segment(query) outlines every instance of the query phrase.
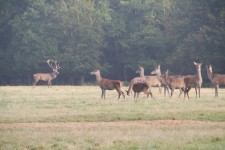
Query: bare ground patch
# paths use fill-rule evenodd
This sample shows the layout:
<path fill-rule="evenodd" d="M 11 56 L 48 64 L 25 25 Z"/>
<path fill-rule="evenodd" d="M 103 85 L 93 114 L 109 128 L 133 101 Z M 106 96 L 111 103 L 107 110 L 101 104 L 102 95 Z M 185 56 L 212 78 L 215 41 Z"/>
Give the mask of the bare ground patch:
<path fill-rule="evenodd" d="M 186 125 L 196 126 L 215 125 L 220 125 L 225 126 L 225 122 L 214 122 L 202 121 L 182 120 L 159 120 L 147 121 L 143 120 L 145 121 L 129 121 L 109 122 L 73 122 L 75 123 L 70 122 L 46 123 L 41 122 L 29 123 L 1 123 L 0 125 L 0 129 L 11 129 L 30 128 L 38 128 L 57 127 L 85 127 L 104 126 L 124 127 L 139 126 L 141 127 L 146 126 L 161 126 Z"/>

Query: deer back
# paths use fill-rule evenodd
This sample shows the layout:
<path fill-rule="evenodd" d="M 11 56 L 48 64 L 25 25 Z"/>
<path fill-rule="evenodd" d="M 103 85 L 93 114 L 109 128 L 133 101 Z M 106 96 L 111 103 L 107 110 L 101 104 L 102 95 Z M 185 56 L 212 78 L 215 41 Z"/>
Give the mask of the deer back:
<path fill-rule="evenodd" d="M 212 83 L 212 84 L 217 85 L 215 84 L 220 85 L 225 85 L 225 75 L 217 74 L 213 74 Z"/>
<path fill-rule="evenodd" d="M 100 82 L 99 83 L 100 87 L 103 89 L 109 90 L 113 90 L 119 87 L 121 87 L 122 83 L 121 84 L 122 81 L 115 80 L 111 80 L 103 78 L 102 78 Z"/>
<path fill-rule="evenodd" d="M 132 89 L 133 89 L 134 92 L 138 92 L 138 93 L 149 89 L 149 85 L 146 83 L 138 83 L 134 84 Z"/>
<path fill-rule="evenodd" d="M 199 80 L 198 82 L 199 79 L 197 75 L 186 75 L 188 76 L 184 76 L 184 81 L 186 86 L 189 87 L 194 87 L 198 84 Z"/>
<path fill-rule="evenodd" d="M 180 88 L 185 87 L 184 77 L 182 76 L 168 76 L 168 80 L 170 85 L 175 88 Z"/>
<path fill-rule="evenodd" d="M 147 83 L 150 85 L 154 85 L 152 86 L 157 85 L 161 85 L 161 83 L 158 78 L 157 76 L 146 76 L 145 78 Z"/>

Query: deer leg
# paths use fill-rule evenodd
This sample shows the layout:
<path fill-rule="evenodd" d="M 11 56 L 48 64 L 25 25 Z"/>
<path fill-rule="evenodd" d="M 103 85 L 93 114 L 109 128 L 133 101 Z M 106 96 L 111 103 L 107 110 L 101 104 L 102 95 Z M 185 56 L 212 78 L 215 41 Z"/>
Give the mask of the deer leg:
<path fill-rule="evenodd" d="M 106 91 L 105 89 L 103 93 L 104 98 L 105 100 Z"/>
<path fill-rule="evenodd" d="M 189 92 L 191 88 L 190 86 L 187 91 L 187 94 L 189 100 Z"/>
<path fill-rule="evenodd" d="M 119 96 L 118 95 L 118 100 L 122 94 L 125 99 L 125 95 L 124 92 L 120 89 L 119 88 L 117 89 L 116 90 Z"/>
<path fill-rule="evenodd" d="M 48 89 L 50 85 L 50 81 L 48 81 Z"/>
<path fill-rule="evenodd" d="M 218 97 L 218 91 L 219 85 L 215 85 L 215 97 Z"/>
<path fill-rule="evenodd" d="M 164 98 L 166 95 L 166 91 L 167 91 L 169 98 L 170 96 L 169 87 L 167 86 L 165 86 L 164 90 L 165 88 Z"/>
<path fill-rule="evenodd" d="M 125 92 L 123 91 L 121 91 L 121 93 L 125 99 Z"/>
<path fill-rule="evenodd" d="M 184 92 L 184 100 L 186 98 L 186 94 L 189 100 L 189 92 L 191 88 L 190 87 L 186 87 L 185 91 Z"/>
<path fill-rule="evenodd" d="M 153 96 L 151 91 L 150 90 L 149 93 L 151 95 L 151 99 Z"/>
<path fill-rule="evenodd" d="M 137 94 L 137 99 L 139 97 L 140 93 L 139 91 Z"/>
<path fill-rule="evenodd" d="M 170 98 L 170 94 L 169 90 L 170 90 L 168 86 L 166 87 L 167 91 L 167 92 Z"/>
<path fill-rule="evenodd" d="M 136 96 L 136 92 L 134 92 L 134 100 Z"/>
<path fill-rule="evenodd" d="M 104 94 L 104 90 L 102 89 L 101 99 L 102 97 L 103 99 Z"/>
<path fill-rule="evenodd" d="M 161 86 L 159 85 L 158 86 L 160 95 L 161 93 Z"/>
<path fill-rule="evenodd" d="M 37 81 L 35 79 L 33 82 L 33 88 L 35 88 Z"/>
<path fill-rule="evenodd" d="M 144 90 L 144 92 L 143 90 L 144 94 L 148 95 L 147 96 L 148 99 L 149 95 L 148 90 Z"/>
<path fill-rule="evenodd" d="M 196 98 L 198 98 L 198 94 L 197 87 L 195 87 Z"/>
<path fill-rule="evenodd" d="M 180 88 L 180 93 L 178 97 L 180 97 L 182 94 L 184 90 L 182 89 L 184 88 Z"/>
<path fill-rule="evenodd" d="M 201 87 L 198 87 L 199 99 L 200 97 L 200 95 Z"/>
<path fill-rule="evenodd" d="M 164 87 L 164 98 L 166 95 L 166 87 Z"/>
<path fill-rule="evenodd" d="M 121 93 L 118 94 L 118 99 L 120 99 Z"/>
<path fill-rule="evenodd" d="M 171 89 L 171 98 L 172 98 L 174 91 L 174 89 Z"/>

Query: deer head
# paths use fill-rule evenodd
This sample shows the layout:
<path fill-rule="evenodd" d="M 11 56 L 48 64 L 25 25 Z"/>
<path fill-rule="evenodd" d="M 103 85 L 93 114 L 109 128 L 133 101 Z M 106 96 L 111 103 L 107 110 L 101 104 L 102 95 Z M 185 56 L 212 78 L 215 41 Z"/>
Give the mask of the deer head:
<path fill-rule="evenodd" d="M 197 69 L 199 70 L 201 68 L 202 64 L 203 63 L 199 63 L 193 62 Z"/>
<path fill-rule="evenodd" d="M 212 74 L 212 66 L 210 64 L 206 64 L 206 69 L 210 71 Z"/>

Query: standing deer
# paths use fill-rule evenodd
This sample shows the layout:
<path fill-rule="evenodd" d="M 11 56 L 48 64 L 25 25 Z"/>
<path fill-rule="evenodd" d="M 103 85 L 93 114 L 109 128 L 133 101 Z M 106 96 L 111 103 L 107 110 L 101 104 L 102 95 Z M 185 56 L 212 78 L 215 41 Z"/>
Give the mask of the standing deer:
<path fill-rule="evenodd" d="M 145 76 L 144 73 L 144 68 L 143 67 L 139 67 L 138 73 L 139 72 L 141 78 L 145 78 L 145 80 L 149 85 L 151 87 L 158 87 L 159 88 L 159 92 L 161 95 L 161 83 L 158 78 L 157 76 Z M 157 67 L 160 68 L 160 65 Z"/>
<path fill-rule="evenodd" d="M 136 77 L 132 79 L 129 83 L 128 91 L 126 91 L 128 96 L 129 96 L 133 88 L 133 85 L 137 83 L 141 83 L 146 82 L 145 79 L 145 77 Z M 137 70 L 136 73 L 138 72 Z"/>
<path fill-rule="evenodd" d="M 167 91 L 169 96 L 170 96 L 169 92 L 169 88 L 167 84 L 166 83 L 165 79 L 163 78 L 162 78 L 160 66 L 159 64 L 158 67 L 154 69 L 151 73 L 152 75 L 156 75 L 158 79 L 161 83 L 161 87 L 164 87 L 164 98 L 166 95 L 166 91 Z"/>
<path fill-rule="evenodd" d="M 213 74 L 212 70 L 212 66 L 208 64 L 206 64 L 207 73 L 208 77 L 212 84 L 215 88 L 215 97 L 218 97 L 218 93 L 219 85 L 225 85 L 225 75 L 217 74 Z"/>
<path fill-rule="evenodd" d="M 169 73 L 168 69 L 165 73 L 166 74 L 161 77 L 165 80 L 165 81 L 167 85 L 171 90 L 171 97 L 173 96 L 174 90 L 175 89 L 179 89 L 180 91 L 179 98 L 184 91 L 185 91 L 185 87 L 184 76 L 178 76 L 180 75 L 174 76 L 168 76 L 168 71 Z"/>
<path fill-rule="evenodd" d="M 140 92 L 144 92 L 147 96 L 148 98 L 150 94 L 152 98 L 152 93 L 150 89 L 150 85 L 149 87 L 148 83 L 144 82 L 139 82 L 141 83 L 136 83 L 134 84 L 132 90 L 133 88 L 134 94 L 134 100 L 136 96 L 137 99 Z"/>
<path fill-rule="evenodd" d="M 203 82 L 201 74 L 201 69 L 202 63 L 198 63 L 194 62 L 194 64 L 196 67 L 196 75 L 190 75 L 184 76 L 185 88 L 185 96 L 184 94 L 185 98 L 187 94 L 188 98 L 189 98 L 189 92 L 192 87 L 195 88 L 196 96 L 197 99 L 199 97 L 200 99 L 200 93 L 201 87 Z"/>
<path fill-rule="evenodd" d="M 122 94 L 125 99 L 125 93 L 121 90 L 123 83 L 122 81 L 118 80 L 112 80 L 106 79 L 101 77 L 100 72 L 100 70 L 95 70 L 93 71 L 89 74 L 94 75 L 96 76 L 96 80 L 100 87 L 102 91 L 101 99 L 102 98 L 106 99 L 105 98 L 106 89 L 107 90 L 112 90 L 116 89 L 116 90 L 118 93 L 118 99 L 120 98 L 121 94 Z"/>
<path fill-rule="evenodd" d="M 33 74 L 34 81 L 33 82 L 33 88 L 34 88 L 39 80 L 46 81 L 48 82 L 48 87 L 51 86 L 51 81 L 56 78 L 58 74 L 59 74 L 58 69 L 60 69 L 60 67 L 58 63 L 57 65 L 57 60 L 53 61 L 55 60 L 47 60 L 47 64 L 54 70 L 50 73 L 39 73 Z"/>

